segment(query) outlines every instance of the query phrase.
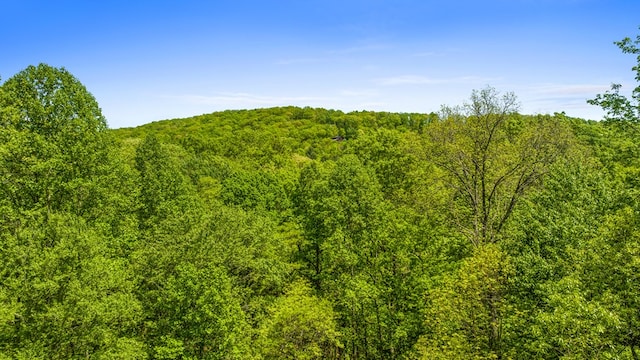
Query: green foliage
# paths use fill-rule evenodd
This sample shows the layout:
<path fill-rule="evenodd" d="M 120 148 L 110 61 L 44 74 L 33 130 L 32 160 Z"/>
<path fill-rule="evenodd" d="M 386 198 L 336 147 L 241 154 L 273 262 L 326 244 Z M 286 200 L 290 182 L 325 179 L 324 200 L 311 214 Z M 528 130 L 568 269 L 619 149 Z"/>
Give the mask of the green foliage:
<path fill-rule="evenodd" d="M 387 199 L 401 200 L 410 192 L 415 180 L 412 176 L 417 167 L 417 160 L 415 155 L 411 151 L 411 147 L 409 143 L 409 139 L 405 139 L 400 132 L 382 128 L 370 134 L 364 134 L 355 141 L 349 143 L 349 150 L 353 151 L 363 162 L 367 166 L 374 170 L 378 183 L 381 185 L 382 191 Z"/>
<path fill-rule="evenodd" d="M 0 342 L 0 351 L 11 357 L 44 357 L 54 359 L 82 358 L 88 354 L 104 354 L 126 343 L 129 351 L 137 352 L 144 346 L 135 339 L 134 331 L 141 314 L 141 306 L 133 292 L 132 273 L 123 259 L 111 257 L 103 239 L 77 217 L 61 214 L 50 214 L 46 217 L 34 215 L 13 234 L 2 233 L 1 269 L 3 289 L 2 307 L 12 312 L 4 312 Z"/>
<path fill-rule="evenodd" d="M 380 358 L 396 358 L 406 356 L 411 350 L 413 343 L 422 329 L 422 322 L 419 316 L 422 307 L 421 293 L 425 288 L 424 278 L 431 255 L 427 250 L 428 245 L 418 240 L 418 217 L 409 209 L 394 208 L 391 203 L 385 201 L 382 190 L 372 169 L 367 167 L 355 155 L 345 155 L 335 163 L 322 164 L 312 163 L 303 169 L 294 199 L 304 234 L 298 246 L 300 259 L 304 266 L 305 274 L 322 296 L 333 300 L 334 308 L 339 314 L 338 320 L 345 354 L 351 357 Z"/>
<path fill-rule="evenodd" d="M 486 244 L 475 249 L 471 257 L 464 260 L 457 271 L 443 279 L 442 284 L 427 294 L 427 298 L 430 303 L 426 313 L 427 334 L 423 336 L 417 345 L 422 358 L 427 359 L 500 359 L 504 351 L 502 341 L 503 331 L 503 319 L 510 308 L 504 298 L 508 280 L 513 271 L 510 258 L 496 244 Z"/>
<path fill-rule="evenodd" d="M 459 107 L 443 107 L 442 114 L 355 112 L 293 107 L 230 111 L 158 122 L 131 129 L 108 130 L 94 98 L 70 73 L 43 64 L 26 68 L 0 87 L 0 358 L 31 359 L 103 358 L 108 359 L 416 359 L 559 359 L 598 358 L 637 359 L 640 345 L 638 231 L 638 141 L 636 128 L 573 119 L 563 114 L 529 116 L 518 114 L 515 96 L 488 88 L 473 92 L 469 103 Z M 618 44 L 625 52 L 637 54 L 637 42 L 626 40 Z"/>
<path fill-rule="evenodd" d="M 512 349 L 519 349 L 513 356 L 520 358 L 630 358 L 629 349 L 620 343 L 629 329 L 623 330 L 623 319 L 630 318 L 626 313 L 623 317 L 621 310 L 630 308 L 617 301 L 610 289 L 614 283 L 609 276 L 611 269 L 623 263 L 619 259 L 613 262 L 603 261 L 611 249 L 610 239 L 601 235 L 602 231 L 610 226 L 610 216 L 620 211 L 628 201 L 626 193 L 622 186 L 593 164 L 584 159 L 579 163 L 563 162 L 553 167 L 545 182 L 545 187 L 523 202 L 521 208 L 515 213 L 509 228 L 512 238 L 503 243 L 512 255 L 516 271 L 510 282 L 507 298 L 514 307 L 513 315 L 505 320 L 512 332 L 506 334 L 506 341 Z M 624 239 L 624 246 L 635 246 L 630 239 Z M 606 263 L 606 267 L 593 267 L 596 262 L 602 266 Z"/>
<path fill-rule="evenodd" d="M 106 122 L 96 101 L 78 80 L 65 70 L 41 64 L 37 66 L 31 66 L 9 79 L 3 84 L 0 99 L 2 130 L 0 138 L 7 145 L 2 152 L 2 169 L 4 181 L 2 185 L 3 196 L 11 199 L 12 206 L 23 209 L 44 208 L 50 211 L 57 210 L 72 211 L 77 214 L 85 214 L 100 201 L 102 193 L 96 189 L 95 179 L 108 173 L 110 139 L 106 130 Z"/>
<path fill-rule="evenodd" d="M 139 199 L 139 220 L 143 228 L 152 227 L 159 224 L 164 220 L 181 216 L 185 211 L 189 201 L 188 197 L 190 189 L 175 157 L 170 156 L 169 149 L 158 142 L 155 136 L 151 135 L 146 137 L 138 147 L 135 156 L 135 166 L 140 174 Z"/>
<path fill-rule="evenodd" d="M 161 315 L 152 323 L 148 323 L 148 336 L 154 358 L 165 359 L 195 358 L 204 359 L 243 359 L 248 352 L 248 343 L 244 333 L 247 325 L 237 297 L 233 294 L 231 281 L 222 269 L 212 264 L 202 267 L 186 263 L 180 263 L 172 274 L 168 274 L 162 289 L 155 300 L 153 311 Z"/>
<path fill-rule="evenodd" d="M 586 101 L 592 105 L 596 105 L 601 107 L 606 111 L 606 115 L 605 119 L 610 122 L 621 123 L 624 125 L 633 124 L 635 127 L 640 121 L 640 84 L 632 90 L 630 99 L 620 93 L 621 84 L 611 84 L 611 90 L 603 94 L 599 94 L 593 99 Z M 628 37 L 613 43 L 620 48 L 623 53 L 636 55 L 637 64 L 632 69 L 635 73 L 635 80 L 640 82 L 640 35 L 637 35 L 635 41 Z"/>
<path fill-rule="evenodd" d="M 312 290 L 306 283 L 298 281 L 291 284 L 287 292 L 272 305 L 269 310 L 269 315 L 262 323 L 260 329 L 260 337 L 261 351 L 265 359 L 319 359 L 336 358 L 342 346 L 339 341 L 339 334 L 336 329 L 336 316 L 328 300 L 312 296 Z"/>
<path fill-rule="evenodd" d="M 443 169 L 449 175 L 445 181 L 455 189 L 453 214 L 460 228 L 475 246 L 499 241 L 502 228 L 511 215 L 519 199 L 547 173 L 549 165 L 562 154 L 567 145 L 569 134 L 555 119 L 547 116 L 525 118 L 518 115 L 516 96 L 510 93 L 501 96 L 494 88 L 472 92 L 471 102 L 459 108 L 443 108 L 441 120 L 430 127 L 430 160 Z"/>
<path fill-rule="evenodd" d="M 30 66 L 6 81 L 3 85 L 5 94 L 3 106 L 12 106 L 20 110 L 20 117 L 2 125 L 11 126 L 21 130 L 29 130 L 40 134 L 49 139 L 55 139 L 59 141 L 77 141 L 89 135 L 106 129 L 106 122 L 94 98 L 76 78 L 63 68 L 55 68 L 45 64 L 40 64 L 36 66 Z"/>
<path fill-rule="evenodd" d="M 236 205 L 246 210 L 253 209 L 271 211 L 284 211 L 291 208 L 291 206 L 281 177 L 270 172 L 262 171 L 247 171 L 240 170 L 230 173 L 222 182 L 222 187 L 220 197 L 227 205 Z"/>
<path fill-rule="evenodd" d="M 0 99 L 0 108 L 15 108 L 19 116 L 7 117 L 2 125 L 5 127 L 40 135 L 48 142 L 55 146 L 66 166 L 64 174 L 67 180 L 74 178 L 84 178 L 92 176 L 105 158 L 105 147 L 109 145 L 106 130 L 106 122 L 95 99 L 77 79 L 63 68 L 56 68 L 43 64 L 36 66 L 30 66 L 6 81 L 2 86 L 4 94 Z"/>

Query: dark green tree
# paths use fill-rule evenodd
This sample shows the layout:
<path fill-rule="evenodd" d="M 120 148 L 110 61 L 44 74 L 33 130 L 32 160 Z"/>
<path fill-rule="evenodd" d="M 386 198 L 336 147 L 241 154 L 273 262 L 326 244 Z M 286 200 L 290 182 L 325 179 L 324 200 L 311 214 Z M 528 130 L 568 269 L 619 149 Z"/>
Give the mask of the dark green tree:
<path fill-rule="evenodd" d="M 160 142 L 155 135 L 151 134 L 146 136 L 138 146 L 135 155 L 135 168 L 139 172 L 138 209 L 139 222 L 142 230 L 148 230 L 161 227 L 170 223 L 179 227 L 181 223 L 188 227 L 188 222 L 184 222 L 186 216 L 192 214 L 195 206 L 194 190 L 182 171 L 179 159 L 175 155 L 183 150 L 178 147 L 173 146 L 173 156 L 169 146 Z M 180 231 L 187 231 L 186 227 Z"/>
<path fill-rule="evenodd" d="M 417 240 L 416 216 L 394 208 L 384 200 L 384 195 L 373 170 L 363 165 L 358 156 L 346 155 L 333 164 L 310 163 L 302 172 L 295 202 L 305 238 L 299 243 L 299 254 L 307 275 L 320 296 L 331 300 L 338 315 L 338 322 L 345 354 L 352 358 L 401 358 L 408 355 L 421 329 L 420 312 L 423 307 L 420 295 L 423 285 L 425 246 Z"/>

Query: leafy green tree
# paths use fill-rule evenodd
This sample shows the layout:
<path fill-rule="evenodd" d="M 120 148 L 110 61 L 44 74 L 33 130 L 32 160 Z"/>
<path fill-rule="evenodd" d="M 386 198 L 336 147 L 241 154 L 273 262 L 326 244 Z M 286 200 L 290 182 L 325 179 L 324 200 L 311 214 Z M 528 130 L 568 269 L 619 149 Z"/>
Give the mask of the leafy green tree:
<path fill-rule="evenodd" d="M 0 175 L 0 235 L 3 245 L 0 251 L 2 294 L 2 307 L 11 310 L 3 318 L 1 347 L 4 355 L 13 358 L 49 358 L 112 357 L 145 358 L 144 348 L 135 331 L 141 319 L 141 306 L 134 294 L 133 274 L 120 248 L 115 247 L 115 240 L 125 228 L 117 215 L 127 213 L 116 208 L 114 199 L 121 197 L 120 187 L 110 185 L 108 179 L 117 167 L 111 160 L 112 143 L 106 129 L 106 123 L 95 100 L 78 80 L 65 70 L 42 64 L 28 67 L 5 82 L 0 88 Z"/>
<path fill-rule="evenodd" d="M 512 93 L 501 95 L 492 88 L 472 92 L 471 102 L 455 108 L 443 108 L 441 120 L 430 125 L 428 138 L 429 160 L 444 171 L 444 181 L 452 188 L 451 213 L 454 225 L 453 230 L 465 235 L 474 248 L 472 257 L 487 255 L 483 252 L 492 249 L 488 244 L 500 244 L 507 236 L 505 228 L 518 203 L 533 186 L 539 183 L 548 172 L 551 165 L 565 150 L 568 145 L 569 138 L 567 129 L 551 116 L 524 117 L 516 113 L 518 103 Z M 465 292 L 455 290 L 456 283 L 468 281 L 459 277 L 453 278 L 454 290 L 446 282 L 435 288 L 436 293 L 441 290 L 470 306 L 475 315 L 469 313 L 461 316 L 473 319 L 473 331 L 456 331 L 442 338 L 437 332 L 450 330 L 433 330 L 435 339 L 444 339 L 451 335 L 462 351 L 454 354 L 459 357 L 466 353 L 501 358 L 505 351 L 503 325 L 505 321 L 503 308 L 506 285 L 504 274 L 510 273 L 511 263 L 507 256 L 494 255 L 493 260 L 500 259 L 505 261 L 488 262 L 493 268 L 477 278 L 480 286 L 487 286 L 485 290 L 477 291 L 479 298 L 465 298 Z M 445 344 L 430 343 L 427 354 L 447 348 Z M 467 327 L 454 322 L 451 326 L 455 330 L 457 326 Z M 501 253 L 502 249 L 498 247 L 494 251 Z M 445 302 L 454 302 L 449 297 Z"/>
<path fill-rule="evenodd" d="M 640 122 L 640 85 L 636 86 L 631 92 L 630 99 L 620 93 L 621 84 L 612 84 L 611 89 L 603 94 L 599 94 L 593 99 L 586 101 L 592 105 L 596 105 L 602 107 L 606 112 L 605 119 L 611 122 L 619 122 L 636 125 Z M 634 79 L 640 83 L 640 35 L 637 35 L 635 41 L 628 37 L 613 43 L 620 48 L 623 53 L 636 55 L 637 63 L 632 69 L 636 74 Z"/>
<path fill-rule="evenodd" d="M 373 169 L 385 195 L 385 198 L 395 200 L 403 199 L 411 190 L 415 178 L 412 176 L 417 166 L 417 160 L 415 156 L 409 149 L 410 146 L 400 132 L 382 128 L 370 133 L 365 133 L 357 139 L 349 143 L 349 150 L 356 154 L 362 161 L 364 165 Z"/>
<path fill-rule="evenodd" d="M 2 86 L 4 94 L 0 98 L 0 108 L 13 109 L 10 116 L 2 116 L 2 128 L 15 130 L 27 142 L 35 141 L 36 148 L 44 150 L 39 144 L 46 144 L 46 153 L 32 154 L 43 160 L 49 161 L 42 175 L 29 178 L 38 193 L 29 188 L 24 189 L 31 201 L 21 204 L 32 207 L 43 205 L 50 209 L 71 209 L 78 214 L 83 214 L 97 202 L 100 192 L 94 189 L 95 184 L 92 180 L 108 171 L 104 165 L 108 163 L 110 140 L 106 130 L 106 122 L 96 101 L 83 85 L 65 69 L 52 67 L 45 64 L 30 66 L 6 81 Z M 21 170 L 20 164 L 12 164 L 14 173 L 8 174 L 9 182 L 15 189 L 24 186 L 19 175 L 22 170 L 28 173 L 34 170 L 30 162 L 26 162 Z"/>
<path fill-rule="evenodd" d="M 134 265 L 139 278 L 138 295 L 144 305 L 145 325 L 141 330 L 145 342 L 149 347 L 149 356 L 156 358 L 250 358 L 255 350 L 248 346 L 253 334 L 250 326 L 255 325 L 266 309 L 267 298 L 280 292 L 283 280 L 289 270 L 283 259 L 288 259 L 285 243 L 278 243 L 281 238 L 272 235 L 271 222 L 255 214 L 249 214 L 240 208 L 230 208 L 215 199 L 201 200 L 185 176 L 182 168 L 183 160 L 189 158 L 177 145 L 162 143 L 151 133 L 138 145 L 135 156 L 136 168 L 140 173 L 139 212 L 141 235 L 132 255 Z"/>
<path fill-rule="evenodd" d="M 385 200 L 380 186 L 373 171 L 363 165 L 359 158 L 353 155 L 345 155 L 334 164 L 311 163 L 302 171 L 296 197 L 297 211 L 305 235 L 299 246 L 299 254 L 309 278 L 322 297 L 332 299 L 333 307 L 337 312 L 344 352 L 353 358 L 400 358 L 407 355 L 422 328 L 418 313 L 422 310 L 420 293 L 424 287 L 421 277 L 425 270 L 421 255 L 425 255 L 424 247 L 416 240 L 417 227 L 409 222 L 416 219 L 410 212 L 395 211 Z"/>
<path fill-rule="evenodd" d="M 310 287 L 302 281 L 298 281 L 291 284 L 285 295 L 277 299 L 269 310 L 269 315 L 262 323 L 260 327 L 260 336 L 261 352 L 266 359 L 326 359 L 339 357 L 341 345 L 337 329 L 336 316 L 329 301 L 314 296 Z"/>
<path fill-rule="evenodd" d="M 606 112 L 605 121 L 610 135 L 605 146 L 599 147 L 610 151 L 609 159 L 604 165 L 610 167 L 623 167 L 616 170 L 616 175 L 622 177 L 631 188 L 638 189 L 638 176 L 640 169 L 637 158 L 640 151 L 638 126 L 640 122 L 640 34 L 633 40 L 628 37 L 614 43 L 623 53 L 635 55 L 637 63 L 631 68 L 635 73 L 635 80 L 639 83 L 631 92 L 630 98 L 621 94 L 622 84 L 612 84 L 611 89 L 603 94 L 599 94 L 593 99 L 588 100 L 588 104 L 599 106 Z"/>
<path fill-rule="evenodd" d="M 637 227 L 638 219 L 638 203 L 624 206 L 606 217 L 601 232 L 580 254 L 584 260 L 584 281 L 587 286 L 586 294 L 598 299 L 601 304 L 599 308 L 608 311 L 607 315 L 616 319 L 620 323 L 608 324 L 606 331 L 617 350 L 624 348 L 623 352 L 637 360 L 640 356 L 640 315 L 637 310 L 640 305 L 640 232 Z"/>
<path fill-rule="evenodd" d="M 141 305 L 135 297 L 133 275 L 125 260 L 112 257 L 107 241 L 84 221 L 75 215 L 55 214 L 41 215 L 35 214 L 30 217 L 21 219 L 26 222 L 12 234 L 5 232 L 0 233 L 3 244 L 0 254 L 0 272 L 2 287 L 2 308 L 11 313 L 4 313 L 0 338 L 0 352 L 11 358 L 35 358 L 66 359 L 115 354 L 119 356 L 140 359 L 145 358 L 143 345 L 136 337 L 136 329 L 141 319 Z"/>
<path fill-rule="evenodd" d="M 592 238 L 589 246 L 582 249 L 577 260 L 582 271 L 576 274 L 577 282 L 583 285 L 580 289 L 582 294 L 587 294 L 585 301 L 591 300 L 597 308 L 603 308 L 613 319 L 608 326 L 600 325 L 599 330 L 606 335 L 607 355 L 623 347 L 626 351 L 616 353 L 625 358 L 640 359 L 640 335 L 637 308 L 638 279 L 636 275 L 638 260 L 638 239 L 634 225 L 637 221 L 637 206 L 635 200 L 638 189 L 637 175 L 640 170 L 637 162 L 638 146 L 638 125 L 640 121 L 640 85 L 631 90 L 630 98 L 620 94 L 621 84 L 613 84 L 610 90 L 586 102 L 599 106 L 607 112 L 605 118 L 609 124 L 620 125 L 614 127 L 610 148 L 614 154 L 605 165 L 613 169 L 613 175 L 623 180 L 633 201 L 620 201 L 620 205 L 626 205 L 607 217 L 601 235 Z M 636 55 L 637 64 L 631 68 L 635 73 L 635 80 L 640 83 L 640 34 L 634 39 L 627 37 L 614 43 L 623 53 Z"/>
<path fill-rule="evenodd" d="M 427 298 L 430 304 L 427 310 L 427 334 L 422 337 L 416 345 L 423 359 L 501 359 L 504 353 L 502 338 L 504 330 L 503 321 L 509 308 L 504 296 L 507 289 L 508 279 L 513 270 L 509 257 L 495 244 L 489 243 L 476 248 L 472 256 L 464 260 L 458 270 L 444 278 L 442 285 L 428 292 Z"/>
<path fill-rule="evenodd" d="M 282 294 L 292 273 L 299 267 L 290 263 L 294 246 L 282 231 L 281 226 L 273 219 L 254 213 L 244 211 L 240 209 L 221 206 L 208 210 L 201 223 L 190 233 L 188 243 L 189 251 L 182 259 L 192 262 L 205 263 L 214 262 L 226 270 L 233 283 L 247 318 L 252 326 L 256 326 L 275 297 Z"/>
<path fill-rule="evenodd" d="M 611 311 L 612 299 L 607 296 L 591 298 L 585 289 L 585 285 L 572 274 L 553 284 L 549 284 L 547 303 L 551 310 L 540 313 L 532 325 L 532 331 L 538 338 L 530 344 L 538 358 L 586 359 L 596 359 L 617 358 L 628 359 L 631 357 L 623 355 L 624 349 L 617 348 L 616 342 L 612 337 L 612 329 L 619 328 L 622 324 L 622 320 L 616 312 Z"/>
<path fill-rule="evenodd" d="M 431 153 L 430 159 L 449 175 L 447 180 L 455 191 L 453 215 L 456 219 L 459 227 L 475 246 L 498 241 L 500 233 L 522 195 L 546 174 L 549 166 L 565 149 L 568 136 L 567 131 L 551 117 L 543 116 L 524 118 L 517 114 L 517 101 L 515 95 L 511 93 L 500 95 L 493 87 L 471 92 L 471 102 L 455 108 L 443 107 L 440 121 L 432 124 L 430 129 Z"/>
<path fill-rule="evenodd" d="M 544 186 L 533 190 L 520 203 L 505 230 L 506 235 L 500 245 L 510 257 L 514 270 L 509 278 L 505 299 L 512 311 L 504 320 L 505 330 L 503 340 L 506 354 L 514 358 L 533 358 L 553 359 L 568 349 L 556 346 L 561 324 L 567 324 L 569 312 L 587 310 L 586 306 L 594 306 L 582 288 L 577 286 L 582 280 L 575 276 L 581 261 L 575 255 L 581 252 L 582 247 L 596 237 L 607 213 L 614 211 L 624 199 L 620 193 L 619 185 L 588 155 L 588 150 L 578 147 L 574 153 L 553 165 L 544 180 Z M 576 318 L 575 332 L 570 336 L 587 335 L 586 329 L 578 329 L 578 324 L 589 327 L 589 312 L 584 312 L 580 321 Z M 588 340 L 575 338 L 573 344 Z M 579 351 L 572 345 L 572 351 Z M 595 326 L 595 317 L 591 324 Z"/>
<path fill-rule="evenodd" d="M 246 321 L 237 297 L 233 293 L 232 284 L 224 270 L 212 264 L 208 266 L 194 265 L 186 262 L 178 265 L 173 273 L 168 276 L 161 292 L 156 292 L 159 297 L 153 305 L 156 312 L 160 315 L 147 329 L 153 357 L 163 359 L 196 358 L 203 359 L 242 359 L 247 357 Z"/>
<path fill-rule="evenodd" d="M 64 68 L 55 68 L 45 64 L 40 64 L 36 66 L 29 66 L 6 81 L 3 85 L 6 96 L 4 106 L 14 106 L 19 110 L 20 114 L 18 118 L 9 119 L 3 126 L 11 126 L 21 130 L 28 130 L 41 134 L 47 138 L 69 143 L 81 141 L 88 146 L 97 134 L 106 129 L 106 122 L 95 99 L 79 81 Z"/>
<path fill-rule="evenodd" d="M 136 150 L 135 157 L 135 167 L 138 171 L 140 178 L 138 196 L 138 216 L 141 229 L 145 230 L 154 229 L 170 223 L 178 227 L 183 226 L 182 232 L 188 230 L 189 222 L 185 222 L 185 217 L 194 212 L 189 210 L 195 210 L 194 197 L 194 191 L 185 177 L 181 170 L 181 165 L 176 157 L 171 155 L 169 147 L 158 140 L 152 133 L 143 139 Z M 174 154 L 180 151 L 179 147 L 174 149 Z"/>
<path fill-rule="evenodd" d="M 567 359 L 588 358 L 608 358 L 637 359 L 639 342 L 638 292 L 640 289 L 638 275 L 638 232 L 636 228 L 637 215 L 632 206 L 625 206 L 602 217 L 603 225 L 596 235 L 576 245 L 570 253 L 570 259 L 574 265 L 572 271 L 558 282 L 546 284 L 548 310 L 541 312 L 536 318 L 534 329 L 542 336 L 531 346 L 541 352 L 538 357 L 556 353 Z"/>
<path fill-rule="evenodd" d="M 254 209 L 256 210 L 279 211 L 284 211 L 290 208 L 288 196 L 284 189 L 281 179 L 271 172 L 263 171 L 235 171 L 223 180 L 222 185 L 221 197 L 224 202 L 231 205 L 238 205 L 246 210 Z"/>

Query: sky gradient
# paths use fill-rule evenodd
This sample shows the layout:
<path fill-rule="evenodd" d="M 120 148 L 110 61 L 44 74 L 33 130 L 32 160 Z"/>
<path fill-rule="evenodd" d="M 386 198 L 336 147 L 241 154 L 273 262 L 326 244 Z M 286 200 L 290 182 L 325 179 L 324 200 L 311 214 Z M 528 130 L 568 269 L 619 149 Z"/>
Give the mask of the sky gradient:
<path fill-rule="evenodd" d="M 2 82 L 29 65 L 43 63 L 68 69 L 95 95 L 111 128 L 135 126 L 157 120 L 192 116 L 227 109 L 248 109 L 289 105 L 319 107 L 346 111 L 361 110 L 426 113 L 439 110 L 441 105 L 458 105 L 468 99 L 472 90 L 491 86 L 502 92 L 512 91 L 520 98 L 522 114 L 565 112 L 571 116 L 599 120 L 603 114 L 599 108 L 586 104 L 586 100 L 608 89 L 611 83 L 623 83 L 623 94 L 635 87 L 632 69 L 636 58 L 623 54 L 612 42 L 640 34 L 640 0 L 489 0 L 485 1 L 427 0 L 298 0 L 124 1 L 116 0 L 90 1 L 0 0 L 0 35 L 1 43 L 0 74 Z"/>

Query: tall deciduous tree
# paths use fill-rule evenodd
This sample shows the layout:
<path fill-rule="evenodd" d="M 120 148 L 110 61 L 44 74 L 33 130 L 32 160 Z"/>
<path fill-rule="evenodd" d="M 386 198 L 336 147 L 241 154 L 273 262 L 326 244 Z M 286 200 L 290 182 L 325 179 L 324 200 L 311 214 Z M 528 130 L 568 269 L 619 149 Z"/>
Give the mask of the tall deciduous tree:
<path fill-rule="evenodd" d="M 54 143 L 64 151 L 65 158 L 69 163 L 71 175 L 82 176 L 90 175 L 100 164 L 99 157 L 105 155 L 103 150 L 108 144 L 105 131 L 107 127 L 106 121 L 97 102 L 80 81 L 64 68 L 55 68 L 43 63 L 36 66 L 30 66 L 7 80 L 2 86 L 6 96 L 2 97 L 2 107 L 8 106 L 18 109 L 18 115 L 3 119 L 3 126 L 32 132 L 41 135 L 48 141 Z"/>
<path fill-rule="evenodd" d="M 433 124 L 429 131 L 431 143 L 429 158 L 449 175 L 446 180 L 455 190 L 454 211 L 459 227 L 475 246 L 498 241 L 500 232 L 521 196 L 547 172 L 549 164 L 563 152 L 567 135 L 553 117 L 540 116 L 527 120 L 517 114 L 518 106 L 514 93 L 501 94 L 492 88 L 472 91 L 470 102 L 458 107 L 443 107 L 440 121 Z"/>
<path fill-rule="evenodd" d="M 111 223 L 114 213 L 110 198 L 118 197 L 105 180 L 114 168 L 109 156 L 112 149 L 106 130 L 106 122 L 95 100 L 78 80 L 65 70 L 43 64 L 27 68 L 5 82 L 0 89 L 0 236 L 3 245 L 0 254 L 1 307 L 11 312 L 3 312 L 2 335 L 0 347 L 3 354 L 13 358 L 75 358 L 91 356 L 144 358 L 143 344 L 135 339 L 135 330 L 142 308 L 133 293 L 133 275 L 126 260 L 114 256 L 113 237 L 105 223 Z"/>
<path fill-rule="evenodd" d="M 477 283 L 469 293 L 457 286 L 464 286 L 471 281 L 459 277 L 451 284 L 445 283 L 440 286 L 433 301 L 463 302 L 470 312 L 466 318 L 473 319 L 472 323 L 456 322 L 443 328 L 436 325 L 433 336 L 439 341 L 441 336 L 449 337 L 460 350 L 464 348 L 472 354 L 501 358 L 503 353 L 504 291 L 506 284 L 504 274 L 508 272 L 509 261 L 500 255 L 501 249 L 497 246 L 504 234 L 504 229 L 518 202 L 548 171 L 549 167 L 567 146 L 568 133 L 554 117 L 548 116 L 525 117 L 518 114 L 518 102 L 513 93 L 501 94 L 491 87 L 473 91 L 469 103 L 453 108 L 443 107 L 440 120 L 432 124 L 428 132 L 430 143 L 428 157 L 435 165 L 444 170 L 444 180 L 453 190 L 451 214 L 457 229 L 469 239 L 474 248 L 474 254 L 466 264 L 472 262 L 476 258 L 491 254 L 491 268 L 477 275 L 470 268 L 465 276 L 474 276 L 473 281 Z M 433 346 L 438 354 L 446 347 L 436 342 L 426 348 Z M 460 326 L 472 329 L 467 331 L 455 330 Z M 436 316 L 436 323 L 443 320 Z"/>
<path fill-rule="evenodd" d="M 100 192 L 95 191 L 93 179 L 106 172 L 105 165 L 108 161 L 109 138 L 106 132 L 107 125 L 96 100 L 74 76 L 63 68 L 57 68 L 44 64 L 30 66 L 7 80 L 2 86 L 3 94 L 0 98 L 1 113 L 0 124 L 5 132 L 11 132 L 12 141 L 3 158 L 9 166 L 4 168 L 3 185 L 5 194 L 15 200 L 13 205 L 23 208 L 45 207 L 49 210 L 72 210 L 78 214 L 83 214 L 97 202 Z M 22 158 L 28 161 L 15 161 Z"/>

